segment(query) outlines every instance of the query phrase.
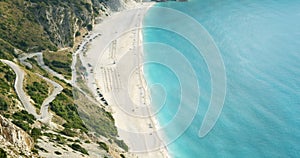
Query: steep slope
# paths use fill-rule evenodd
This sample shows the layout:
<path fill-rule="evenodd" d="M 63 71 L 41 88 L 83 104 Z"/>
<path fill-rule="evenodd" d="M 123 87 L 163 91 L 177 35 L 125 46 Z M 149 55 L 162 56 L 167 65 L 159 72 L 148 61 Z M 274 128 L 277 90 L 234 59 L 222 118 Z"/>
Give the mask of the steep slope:
<path fill-rule="evenodd" d="M 94 104 L 86 99 L 84 95 L 78 93 L 77 97 L 88 101 L 84 105 L 76 104 L 72 91 L 73 87 L 69 84 L 50 73 L 38 64 L 38 59 L 33 56 L 25 60 L 30 66 L 20 64 L 20 57 L 26 54 L 40 52 L 41 54 L 50 53 L 46 57 L 61 53 L 60 49 L 65 51 L 61 56 L 62 61 L 56 61 L 55 57 L 49 63 L 67 66 L 72 58 L 71 54 L 74 52 L 80 41 L 93 26 L 96 20 L 104 18 L 114 12 L 126 8 L 126 4 L 132 0 L 67 0 L 63 1 L 57 0 L 0 0 L 0 59 L 7 59 L 20 66 L 25 73 L 24 86 L 39 82 L 45 77 L 56 82 L 63 87 L 62 93 L 57 96 L 49 105 L 52 117 L 50 123 L 44 124 L 26 111 L 14 88 L 15 73 L 5 64 L 0 61 L 0 75 L 1 79 L 0 94 L 0 156 L 3 153 L 11 157 L 37 157 L 41 156 L 45 157 L 62 156 L 70 155 L 74 157 L 80 157 L 84 155 L 87 157 L 123 157 L 126 153 L 127 146 L 123 141 L 118 139 L 117 131 L 111 114 L 102 107 Z M 27 95 L 33 94 L 38 98 L 42 97 L 37 95 L 40 89 L 44 89 L 42 84 L 37 84 L 42 87 L 36 88 L 26 89 Z M 40 109 L 35 106 L 35 110 L 39 113 Z M 33 105 L 36 101 L 31 95 Z M 47 94 L 54 90 L 50 87 Z M 61 70 L 70 70 L 70 67 L 63 69 Z M 82 113 L 80 118 L 78 113 Z"/>
<path fill-rule="evenodd" d="M 125 1 L 117 0 L 67 0 L 63 1 L 55 0 L 0 0 L 0 38 L 13 46 L 26 52 L 34 52 L 47 49 L 55 51 L 57 48 L 72 47 L 74 43 L 74 39 L 76 32 L 82 28 L 92 29 L 95 17 L 108 15 L 110 5 L 113 11 L 119 10 L 119 8 L 124 8 Z"/>
<path fill-rule="evenodd" d="M 5 149 L 8 155 L 14 156 L 18 155 L 22 153 L 26 155 L 27 156 L 32 156 L 31 149 L 33 148 L 34 144 L 33 139 L 24 131 L 20 128 L 15 125 L 7 119 L 0 115 L 0 147 Z"/>

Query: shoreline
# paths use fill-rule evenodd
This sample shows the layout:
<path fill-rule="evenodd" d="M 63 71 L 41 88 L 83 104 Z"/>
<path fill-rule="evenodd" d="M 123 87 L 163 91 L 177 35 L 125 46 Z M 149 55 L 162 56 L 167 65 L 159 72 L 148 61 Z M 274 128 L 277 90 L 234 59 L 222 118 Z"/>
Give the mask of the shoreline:
<path fill-rule="evenodd" d="M 160 135 L 156 131 L 159 127 L 158 119 L 151 115 L 150 107 L 150 93 L 148 89 L 142 65 L 144 61 L 143 38 L 142 26 L 144 17 L 149 8 L 156 4 L 153 2 L 143 2 L 129 8 L 121 12 L 117 12 L 106 18 L 103 22 L 96 24 L 91 36 L 94 34 L 99 34 L 101 35 L 89 43 L 86 53 L 80 53 L 80 59 L 85 67 L 90 67 L 87 71 L 88 75 L 87 84 L 90 89 L 97 100 L 101 102 L 101 98 L 98 96 L 99 90 L 109 104 L 107 110 L 111 111 L 114 118 L 116 126 L 121 139 L 129 146 L 129 152 L 131 157 L 170 157 L 167 149 Z M 126 90 L 130 98 L 124 97 Z M 155 150 L 151 149 L 158 146 L 160 147 Z M 117 25 L 120 24 L 120 27 L 113 27 Z M 143 133 L 150 133 L 148 136 Z M 146 117 L 139 117 L 141 116 L 148 116 Z"/>

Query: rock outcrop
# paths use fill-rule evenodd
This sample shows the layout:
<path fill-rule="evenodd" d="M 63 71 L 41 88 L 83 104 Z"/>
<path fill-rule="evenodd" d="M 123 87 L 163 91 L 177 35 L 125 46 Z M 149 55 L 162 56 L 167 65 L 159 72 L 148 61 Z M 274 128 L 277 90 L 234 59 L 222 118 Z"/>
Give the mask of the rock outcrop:
<path fill-rule="evenodd" d="M 42 0 L 30 4 L 30 9 L 34 15 L 36 19 L 43 27 L 49 36 L 50 40 L 58 47 L 60 48 L 73 46 L 74 38 L 75 34 L 79 29 L 93 25 L 96 17 L 103 17 L 107 16 L 112 12 L 119 11 L 126 8 L 126 3 L 133 1 L 131 0 L 91 0 L 67 1 L 49 2 Z"/>
<path fill-rule="evenodd" d="M 6 118 L 0 115 L 0 147 L 7 151 L 9 154 L 10 155 L 18 155 L 21 153 L 22 153 L 27 156 L 30 156 L 31 154 L 31 149 L 33 148 L 34 144 L 34 142 L 32 138 L 24 131 L 20 128 L 15 125 Z"/>

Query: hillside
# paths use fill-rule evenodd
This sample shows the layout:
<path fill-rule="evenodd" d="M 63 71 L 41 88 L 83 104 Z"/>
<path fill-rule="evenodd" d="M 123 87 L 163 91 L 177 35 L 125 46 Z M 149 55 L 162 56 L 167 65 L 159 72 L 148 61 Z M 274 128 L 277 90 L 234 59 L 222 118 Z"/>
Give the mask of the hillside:
<path fill-rule="evenodd" d="M 57 157 L 61 156 L 76 157 L 120 157 L 129 156 L 127 146 L 123 141 L 118 139 L 118 135 L 111 112 L 103 105 L 96 103 L 84 86 L 77 85 L 71 82 L 72 75 L 71 70 L 72 56 L 78 49 L 81 42 L 93 28 L 94 24 L 99 22 L 113 12 L 124 9 L 127 1 L 119 0 L 67 0 L 63 1 L 55 0 L 0 0 L 0 119 L 0 157 Z M 80 63 L 76 63 L 76 68 L 80 68 Z"/>

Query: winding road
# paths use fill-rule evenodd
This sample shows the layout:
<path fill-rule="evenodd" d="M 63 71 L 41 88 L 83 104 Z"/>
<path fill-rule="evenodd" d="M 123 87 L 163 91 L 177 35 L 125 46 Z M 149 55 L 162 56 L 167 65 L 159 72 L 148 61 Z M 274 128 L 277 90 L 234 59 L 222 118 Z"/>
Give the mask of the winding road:
<path fill-rule="evenodd" d="M 29 98 L 24 91 L 23 88 L 24 75 L 25 73 L 18 65 L 11 61 L 1 59 L 1 63 L 2 62 L 6 64 L 12 68 L 16 75 L 16 77 L 14 87 L 18 96 L 26 111 L 31 114 L 35 116 L 35 118 L 38 118 L 38 116 L 36 112 L 35 107 L 30 103 L 30 99 Z"/>
<path fill-rule="evenodd" d="M 23 65 L 27 66 L 32 67 L 31 64 L 25 61 L 26 60 L 29 58 L 31 58 L 35 56 L 37 57 L 37 61 L 38 65 L 52 75 L 55 76 L 61 80 L 65 81 L 67 83 L 71 84 L 71 81 L 66 79 L 63 75 L 58 73 L 50 68 L 46 65 L 45 64 L 43 58 L 43 54 L 42 52 L 38 52 L 36 53 L 32 53 L 23 55 L 23 56 L 18 58 Z"/>
<path fill-rule="evenodd" d="M 51 115 L 49 112 L 49 104 L 54 100 L 56 96 L 62 92 L 63 88 L 62 86 L 55 82 L 45 77 L 38 74 L 37 75 L 42 78 L 49 83 L 53 85 L 54 88 L 52 92 L 43 102 L 40 110 L 41 114 L 40 115 L 36 113 L 36 110 L 34 106 L 30 103 L 30 99 L 27 95 L 23 89 L 23 85 L 25 72 L 16 64 L 14 62 L 2 59 L 0 59 L 0 61 L 6 64 L 12 68 L 16 75 L 16 79 L 15 82 L 14 87 L 18 96 L 26 111 L 31 114 L 35 116 L 34 117 L 44 123 L 49 123 L 49 122 L 51 119 Z"/>
<path fill-rule="evenodd" d="M 19 65 L 11 61 L 3 59 L 0 59 L 0 61 L 6 64 L 12 68 L 16 75 L 16 79 L 15 81 L 14 88 L 16 91 L 18 97 L 27 112 L 33 115 L 38 120 L 44 123 L 50 123 L 52 115 L 49 112 L 49 105 L 56 97 L 56 96 L 62 92 L 63 88 L 61 85 L 41 75 L 36 73 L 40 77 L 46 81 L 54 87 L 53 91 L 51 93 L 43 102 L 41 106 L 40 113 L 42 114 L 37 114 L 36 109 L 30 102 L 30 98 L 23 89 L 25 71 L 21 69 Z M 76 68 L 75 68 L 77 60 L 77 55 L 85 51 L 88 43 L 91 39 L 95 38 L 100 35 L 96 35 L 88 36 L 88 38 L 85 38 L 79 47 L 79 48 L 73 55 L 71 68 L 72 70 L 72 80 L 67 80 L 63 75 L 58 73 L 50 68 L 44 63 L 43 56 L 43 52 L 31 53 L 29 54 L 25 53 L 17 59 L 21 62 L 20 63 L 31 68 L 33 66 L 28 62 L 26 61 L 28 58 L 37 57 L 37 62 L 40 67 L 45 70 L 52 75 L 70 84 L 80 92 L 84 94 L 90 101 L 98 105 L 100 104 L 80 88 L 76 83 Z"/>
<path fill-rule="evenodd" d="M 38 74 L 37 75 L 39 76 L 49 83 L 53 85 L 54 88 L 51 94 L 43 101 L 40 111 L 41 112 L 40 119 L 43 122 L 49 122 L 51 117 L 51 115 L 50 115 L 48 110 L 49 108 L 49 104 L 55 99 L 57 95 L 61 93 L 63 89 L 63 87 L 57 83 L 45 77 Z"/>

